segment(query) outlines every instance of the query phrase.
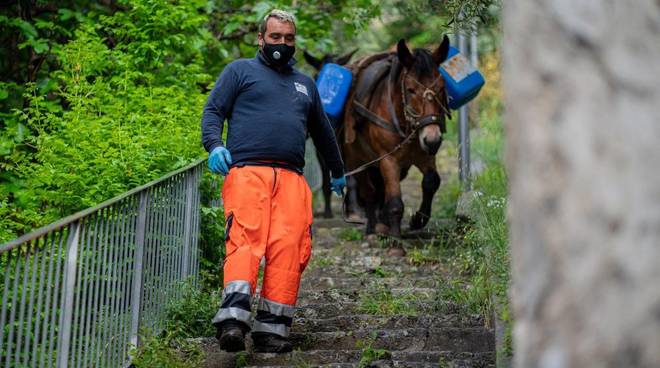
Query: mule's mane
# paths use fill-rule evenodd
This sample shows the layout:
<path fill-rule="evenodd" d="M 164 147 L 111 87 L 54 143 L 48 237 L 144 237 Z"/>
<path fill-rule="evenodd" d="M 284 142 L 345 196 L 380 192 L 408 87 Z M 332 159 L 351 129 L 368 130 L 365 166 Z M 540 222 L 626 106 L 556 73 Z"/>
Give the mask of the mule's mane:
<path fill-rule="evenodd" d="M 414 61 L 413 67 L 414 73 L 418 76 L 433 75 L 433 71 L 437 66 L 431 54 L 428 50 L 421 48 L 417 48 L 413 50 Z"/>

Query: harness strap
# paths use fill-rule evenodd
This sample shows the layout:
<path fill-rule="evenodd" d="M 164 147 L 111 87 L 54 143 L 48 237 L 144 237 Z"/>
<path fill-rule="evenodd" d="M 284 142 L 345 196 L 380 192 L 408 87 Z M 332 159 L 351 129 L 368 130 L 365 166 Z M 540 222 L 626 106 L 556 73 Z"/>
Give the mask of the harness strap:
<path fill-rule="evenodd" d="M 417 129 L 422 128 L 428 125 L 436 124 L 440 126 L 440 129 L 442 133 L 446 133 L 446 125 L 444 122 L 440 123 L 438 122 L 442 121 L 440 115 L 426 115 L 414 123 L 414 128 Z"/>
<path fill-rule="evenodd" d="M 398 62 L 398 58 L 393 58 L 390 70 L 388 81 L 388 92 L 387 107 L 390 114 L 392 118 L 392 123 L 397 133 L 402 137 L 406 137 L 400 126 L 396 112 L 393 105 L 392 96 L 392 85 L 395 84 L 395 80 L 397 73 L 400 68 L 400 64 Z"/>
<path fill-rule="evenodd" d="M 369 119 L 372 122 L 380 127 L 396 134 L 400 134 L 400 132 L 396 130 L 393 126 L 393 124 L 374 113 L 362 104 L 356 100 L 353 100 L 354 111 L 365 118 Z"/>

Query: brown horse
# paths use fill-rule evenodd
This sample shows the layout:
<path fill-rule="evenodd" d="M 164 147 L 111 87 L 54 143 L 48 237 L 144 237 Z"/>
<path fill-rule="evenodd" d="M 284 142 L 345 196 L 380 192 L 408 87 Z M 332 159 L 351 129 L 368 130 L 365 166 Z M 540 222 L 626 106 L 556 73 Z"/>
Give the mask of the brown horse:
<path fill-rule="evenodd" d="M 396 52 L 379 54 L 361 59 L 349 66 L 354 72 L 354 86 L 349 97 L 344 116 L 344 125 L 340 137 L 344 159 L 348 170 L 353 170 L 371 161 L 376 161 L 355 174 L 358 185 L 358 198 L 367 215 L 366 233 L 382 232 L 397 237 L 401 235 L 401 222 L 404 211 L 400 183 L 414 164 L 423 174 L 422 186 L 423 198 L 421 206 L 411 219 L 410 229 L 422 229 L 430 220 L 432 199 L 441 181 L 436 169 L 435 156 L 441 144 L 445 127 L 445 118 L 450 116 L 444 82 L 437 66 L 446 59 L 449 47 L 449 40 L 445 35 L 440 45 L 432 52 L 422 49 L 409 50 L 404 40 L 399 40 Z"/>

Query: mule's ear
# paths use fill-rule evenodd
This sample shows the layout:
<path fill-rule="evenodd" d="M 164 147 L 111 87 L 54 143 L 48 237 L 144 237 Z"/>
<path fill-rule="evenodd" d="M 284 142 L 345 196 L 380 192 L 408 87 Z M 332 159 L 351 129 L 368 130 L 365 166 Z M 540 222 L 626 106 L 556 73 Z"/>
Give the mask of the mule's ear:
<path fill-rule="evenodd" d="M 337 58 L 336 63 L 337 64 L 341 65 L 345 65 L 358 50 L 357 48 L 352 51 L 344 55 Z"/>
<path fill-rule="evenodd" d="M 397 45 L 397 55 L 399 60 L 404 66 L 404 67 L 408 68 L 412 67 L 412 66 L 414 62 L 414 58 L 410 51 L 406 45 L 405 40 L 401 39 L 400 39 Z"/>
<path fill-rule="evenodd" d="M 317 70 L 317 71 L 321 69 L 322 65 L 322 61 L 321 60 L 316 58 L 310 54 L 305 50 L 304 53 L 304 57 L 308 64 L 309 64 Z"/>
<path fill-rule="evenodd" d="M 440 64 L 446 60 L 449 51 L 449 47 L 450 43 L 448 38 L 445 34 L 441 43 L 438 47 L 433 53 L 432 55 L 434 60 L 437 64 Z"/>

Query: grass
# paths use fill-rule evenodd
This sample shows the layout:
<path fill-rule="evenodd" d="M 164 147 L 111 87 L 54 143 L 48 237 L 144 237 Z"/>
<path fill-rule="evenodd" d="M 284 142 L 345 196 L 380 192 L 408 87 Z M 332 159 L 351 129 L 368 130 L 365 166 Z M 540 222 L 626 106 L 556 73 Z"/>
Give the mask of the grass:
<path fill-rule="evenodd" d="M 376 337 L 375 332 L 369 339 L 363 340 L 358 340 L 356 343 L 356 347 L 361 350 L 361 355 L 360 359 L 358 363 L 358 367 L 363 368 L 368 367 L 375 361 L 383 359 L 389 359 L 391 356 L 390 352 L 385 349 L 377 349 L 373 347 Z"/>
<path fill-rule="evenodd" d="M 363 313 L 382 316 L 401 315 L 417 315 L 418 313 L 415 303 L 419 298 L 412 293 L 408 294 L 393 295 L 390 289 L 385 285 L 379 285 L 373 290 L 365 291 L 360 294 L 358 310 Z"/>
<path fill-rule="evenodd" d="M 363 240 L 364 236 L 363 232 L 361 229 L 353 227 L 346 227 L 341 229 L 338 235 L 339 239 L 342 241 L 359 241 Z"/>

